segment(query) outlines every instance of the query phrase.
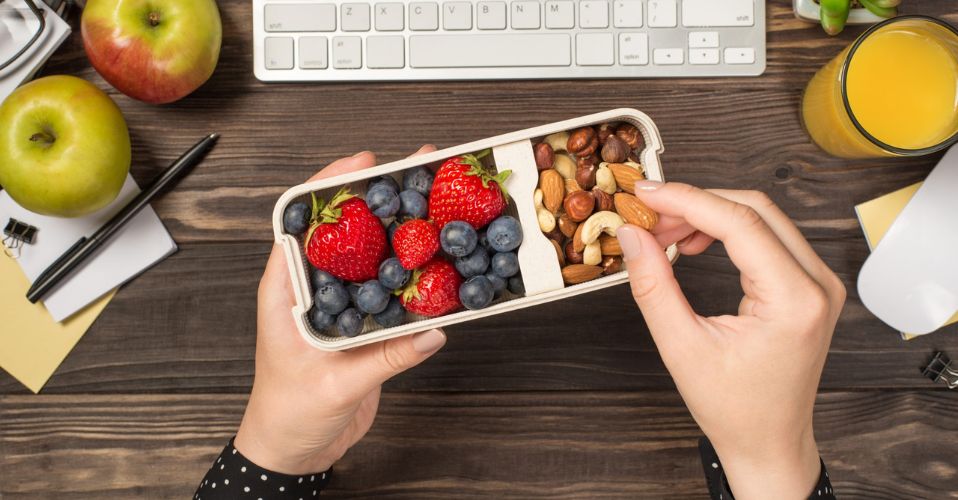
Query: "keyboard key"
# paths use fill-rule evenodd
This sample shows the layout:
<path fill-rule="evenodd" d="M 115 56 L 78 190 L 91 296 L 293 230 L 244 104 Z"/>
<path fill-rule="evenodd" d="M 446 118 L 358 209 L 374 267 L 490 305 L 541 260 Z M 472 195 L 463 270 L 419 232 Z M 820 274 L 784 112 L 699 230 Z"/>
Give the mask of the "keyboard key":
<path fill-rule="evenodd" d="M 726 48 L 724 52 L 725 64 L 751 64 L 755 63 L 755 48 Z"/>
<path fill-rule="evenodd" d="M 333 66 L 337 69 L 357 69 L 362 67 L 362 38 L 358 36 L 340 36 L 333 38 Z"/>
<path fill-rule="evenodd" d="M 684 63 L 684 50 L 680 48 L 667 48 L 665 49 L 655 49 L 653 52 L 653 60 L 655 65 L 679 65 Z"/>
<path fill-rule="evenodd" d="M 635 28 L 642 27 L 643 22 L 642 13 L 642 4 L 641 0 L 618 0 L 613 2 L 614 20 L 614 25 L 618 28 Z"/>
<path fill-rule="evenodd" d="M 712 32 L 690 32 L 688 36 L 689 38 L 689 48 L 717 48 L 719 45 L 719 33 L 714 31 Z"/>
<path fill-rule="evenodd" d="M 370 27 L 370 19 L 369 4 L 363 3 L 345 3 L 341 5 L 341 27 L 342 31 L 351 32 L 369 31 Z"/>
<path fill-rule="evenodd" d="M 294 43 L 292 37 L 268 37 L 264 39 L 264 60 L 266 69 L 275 70 L 287 70 L 293 68 L 293 49 Z"/>
<path fill-rule="evenodd" d="M 269 32 L 330 32 L 336 30 L 336 6 L 332 3 L 324 3 L 320 4 L 270 4 L 265 6 L 264 15 L 265 30 Z"/>
<path fill-rule="evenodd" d="M 368 36 L 366 39 L 366 49 L 367 67 L 375 69 L 386 68 L 403 68 L 405 65 L 405 52 L 404 37 L 400 35 L 393 35 L 389 36 Z"/>
<path fill-rule="evenodd" d="M 619 36 L 619 63 L 622 65 L 644 65 L 648 64 L 649 58 L 648 35 L 644 33 L 621 33 Z"/>
<path fill-rule="evenodd" d="M 506 6 L 505 2 L 493 1 L 480 1 L 477 5 L 477 27 L 481 30 L 501 30 L 506 28 Z"/>
<path fill-rule="evenodd" d="M 443 3 L 443 28 L 447 30 L 468 30 L 472 29 L 472 2 L 458 2 L 447 2 Z"/>
<path fill-rule="evenodd" d="M 536 1 L 513 1 L 511 4 L 511 24 L 513 29 L 540 29 L 540 2 Z"/>
<path fill-rule="evenodd" d="M 570 29 L 574 27 L 574 2 L 566 0 L 550 0 L 545 3 L 545 26 L 549 29 Z"/>
<path fill-rule="evenodd" d="M 612 33 L 606 33 L 584 34 L 581 33 L 576 35 L 576 64 L 583 66 L 611 66 L 614 62 L 614 42 Z"/>
<path fill-rule="evenodd" d="M 754 0 L 725 0 L 721 1 L 711 0 L 683 0 L 682 9 L 682 19 L 684 27 L 727 27 L 750 26 L 754 25 Z"/>
<path fill-rule="evenodd" d="M 327 38 L 323 36 L 304 36 L 299 38 L 299 67 L 305 69 L 324 69 L 328 68 Z"/>
<path fill-rule="evenodd" d="M 492 35 L 468 34 L 442 35 L 413 35 L 409 39 L 410 66 L 414 68 L 473 68 L 484 67 L 565 66 L 571 65 L 571 47 L 569 34 L 503 34 Z"/>
<path fill-rule="evenodd" d="M 415 31 L 434 31 L 438 29 L 438 4 L 431 2 L 413 2 L 409 4 L 409 29 Z"/>
<path fill-rule="evenodd" d="M 582 0 L 579 4 L 580 7 L 579 12 L 580 17 L 579 22 L 580 27 L 585 28 L 608 28 L 608 2 L 604 0 Z"/>
<path fill-rule="evenodd" d="M 707 48 L 703 49 L 689 49 L 689 63 L 695 65 L 697 64 L 702 65 L 712 65 L 719 64 L 719 50 L 716 48 Z"/>
<path fill-rule="evenodd" d="M 375 29 L 378 31 L 402 31 L 404 27 L 404 3 L 381 3 L 375 4 Z"/>
<path fill-rule="evenodd" d="M 649 0 L 648 5 L 648 23 L 649 27 L 660 28 L 673 28 L 677 26 L 677 11 L 676 0 Z"/>

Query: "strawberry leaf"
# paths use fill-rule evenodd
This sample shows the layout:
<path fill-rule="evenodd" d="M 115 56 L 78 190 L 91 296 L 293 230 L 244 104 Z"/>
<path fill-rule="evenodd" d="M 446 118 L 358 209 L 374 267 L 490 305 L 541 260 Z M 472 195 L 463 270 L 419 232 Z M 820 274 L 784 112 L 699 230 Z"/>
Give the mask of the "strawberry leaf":
<path fill-rule="evenodd" d="M 408 284 L 403 288 L 399 289 L 394 292 L 397 296 L 401 296 L 402 300 L 404 303 L 414 299 L 421 299 L 421 295 L 418 289 L 418 284 L 423 270 L 417 269 L 413 271 L 413 273 Z"/>

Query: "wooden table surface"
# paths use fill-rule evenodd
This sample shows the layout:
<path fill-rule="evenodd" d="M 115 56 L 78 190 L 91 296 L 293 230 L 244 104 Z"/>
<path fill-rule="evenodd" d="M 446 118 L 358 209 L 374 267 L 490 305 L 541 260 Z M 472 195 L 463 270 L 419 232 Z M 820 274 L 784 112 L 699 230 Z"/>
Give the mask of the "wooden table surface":
<path fill-rule="evenodd" d="M 220 0 L 225 38 L 219 65 L 209 84 L 178 104 L 156 108 L 117 94 L 91 69 L 76 33 L 52 59 L 44 73 L 80 75 L 109 90 L 127 117 L 133 138 L 134 176 L 143 184 L 206 132 L 219 131 L 223 137 L 210 158 L 154 206 L 180 247 L 179 252 L 123 288 L 38 397 L 0 372 L 0 498 L 186 498 L 237 427 L 253 377 L 255 290 L 271 245 L 270 213 L 277 196 L 335 159 L 369 148 L 383 161 L 398 160 L 429 141 L 442 147 L 616 107 L 638 107 L 658 122 L 666 147 L 663 162 L 667 178 L 707 186 L 764 190 L 791 215 L 818 252 L 843 279 L 850 293 L 824 371 L 815 419 L 816 433 L 835 488 L 843 498 L 941 498 L 958 496 L 958 394 L 924 379 L 918 371 L 936 348 L 958 354 L 958 327 L 905 343 L 863 307 L 854 288 L 857 274 L 868 252 L 852 206 L 923 179 L 941 155 L 909 160 L 845 161 L 827 157 L 807 140 L 796 111 L 808 78 L 863 30 L 853 27 L 834 39 L 794 18 L 788 0 L 769 1 L 767 72 L 759 78 L 358 84 L 262 84 L 252 74 L 251 9 L 249 0 Z M 330 497 L 427 498 L 517 497 L 522 498 L 707 498 L 695 444 L 700 433 L 675 390 L 625 285 L 572 299 L 449 328 L 449 344 L 424 365 L 387 383 L 378 419 L 369 435 L 343 458 L 329 490 Z M 719 245 L 702 256 L 679 260 L 676 271 L 693 305 L 704 315 L 735 311 L 740 293 L 738 278 Z M 906 0 L 903 10 L 958 20 L 951 0 Z"/>

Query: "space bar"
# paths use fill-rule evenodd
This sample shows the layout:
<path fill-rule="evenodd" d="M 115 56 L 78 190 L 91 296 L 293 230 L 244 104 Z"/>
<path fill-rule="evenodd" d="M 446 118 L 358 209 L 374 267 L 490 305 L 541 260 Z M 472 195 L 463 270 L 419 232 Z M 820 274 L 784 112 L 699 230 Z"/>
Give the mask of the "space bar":
<path fill-rule="evenodd" d="M 413 35 L 409 40 L 410 66 L 414 68 L 469 68 L 490 67 L 571 66 L 571 40 L 569 34 L 497 34 L 495 35 Z"/>

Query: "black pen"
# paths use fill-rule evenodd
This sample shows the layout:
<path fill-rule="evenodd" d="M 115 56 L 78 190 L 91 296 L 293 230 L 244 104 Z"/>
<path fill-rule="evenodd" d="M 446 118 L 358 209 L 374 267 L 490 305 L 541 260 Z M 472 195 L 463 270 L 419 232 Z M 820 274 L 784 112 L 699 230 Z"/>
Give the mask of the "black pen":
<path fill-rule="evenodd" d="M 213 133 L 201 140 L 174 162 L 147 187 L 91 236 L 81 238 L 71 248 L 40 274 L 28 291 L 26 297 L 31 303 L 35 303 L 42 298 L 62 281 L 71 275 L 74 270 L 146 206 L 165 188 L 171 185 L 183 175 L 199 163 L 214 146 L 220 135 Z"/>

